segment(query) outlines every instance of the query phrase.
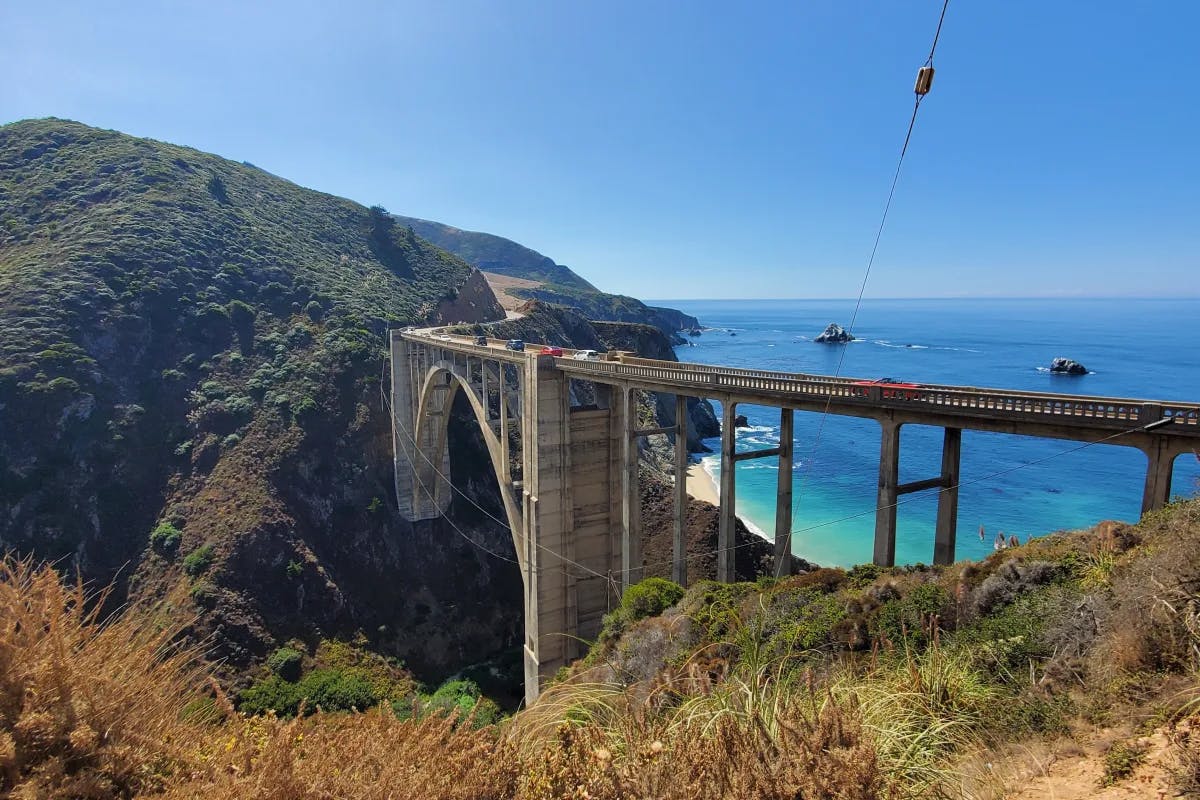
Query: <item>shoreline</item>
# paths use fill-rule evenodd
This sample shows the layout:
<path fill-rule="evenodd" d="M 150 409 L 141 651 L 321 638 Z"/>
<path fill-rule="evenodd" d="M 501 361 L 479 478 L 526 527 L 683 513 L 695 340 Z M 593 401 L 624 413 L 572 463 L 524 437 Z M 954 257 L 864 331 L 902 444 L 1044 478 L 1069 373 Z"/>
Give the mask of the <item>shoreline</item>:
<path fill-rule="evenodd" d="M 719 490 L 716 483 L 700 461 L 694 461 L 689 464 L 686 476 L 687 486 L 687 493 L 694 498 L 719 507 Z"/>
<path fill-rule="evenodd" d="M 690 463 L 687 472 L 687 493 L 695 499 L 709 503 L 720 508 L 720 495 L 718 483 L 712 474 L 707 470 L 702 459 Z M 751 533 L 770 543 L 774 541 L 764 530 L 744 515 L 735 512 L 737 517 Z"/>

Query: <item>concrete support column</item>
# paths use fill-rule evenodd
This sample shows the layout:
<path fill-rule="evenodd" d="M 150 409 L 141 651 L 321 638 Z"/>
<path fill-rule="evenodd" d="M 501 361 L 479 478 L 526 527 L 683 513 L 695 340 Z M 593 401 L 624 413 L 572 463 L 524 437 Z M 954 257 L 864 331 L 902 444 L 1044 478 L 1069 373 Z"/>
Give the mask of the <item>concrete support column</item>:
<path fill-rule="evenodd" d="M 1145 451 L 1148 458 L 1148 464 L 1141 510 L 1142 514 L 1164 507 L 1170 499 L 1174 460 L 1176 454 L 1171 446 L 1167 436 L 1155 436 L 1151 445 Z"/>
<path fill-rule="evenodd" d="M 955 559 L 957 516 L 958 510 L 958 489 L 960 474 L 962 430 L 957 428 L 944 428 L 944 435 L 941 474 L 943 486 L 939 493 L 936 526 L 933 564 L 938 565 L 952 564 Z"/>
<path fill-rule="evenodd" d="M 532 358 L 523 369 L 523 403 L 530 413 L 522 417 L 523 496 L 526 513 L 523 519 L 524 576 L 526 591 L 525 683 L 527 703 L 537 698 L 541 685 L 578 654 L 576 575 L 574 567 L 573 517 L 568 390 L 566 375 L 556 370 L 540 368 Z"/>
<path fill-rule="evenodd" d="M 775 532 L 774 577 L 784 577 L 791 574 L 792 566 L 792 513 L 793 485 L 792 474 L 794 437 L 793 432 L 794 410 L 787 408 L 781 409 Z"/>
<path fill-rule="evenodd" d="M 717 549 L 716 578 L 718 582 L 733 582 L 735 575 L 735 555 L 736 508 L 735 485 L 735 416 L 736 405 L 731 398 L 726 398 L 722 401 L 721 456 L 720 493 L 719 500 L 720 507 Z"/>
<path fill-rule="evenodd" d="M 642 556 L 640 518 L 641 505 L 638 466 L 638 442 L 635 433 L 637 426 L 637 391 L 624 386 L 621 391 L 622 419 L 623 427 L 621 441 L 621 470 L 622 512 L 621 516 L 622 590 L 642 580 Z"/>
<path fill-rule="evenodd" d="M 880 421 L 882 431 L 873 562 L 880 566 L 893 566 L 895 562 L 895 548 L 897 512 L 900 440 L 900 424 L 891 419 L 884 419 Z"/>
<path fill-rule="evenodd" d="M 673 546 L 672 555 L 672 580 L 683 586 L 687 586 L 687 557 L 685 519 L 688 507 L 687 474 L 689 464 L 687 447 L 688 429 L 687 396 L 676 395 L 675 414 L 675 477 Z"/>

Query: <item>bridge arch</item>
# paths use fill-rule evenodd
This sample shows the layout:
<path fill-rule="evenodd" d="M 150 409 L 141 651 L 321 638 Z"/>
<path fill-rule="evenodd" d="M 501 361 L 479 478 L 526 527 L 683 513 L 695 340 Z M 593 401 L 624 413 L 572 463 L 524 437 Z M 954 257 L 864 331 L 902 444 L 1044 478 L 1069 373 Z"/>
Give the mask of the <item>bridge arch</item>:
<path fill-rule="evenodd" d="M 521 540 L 523 527 L 521 511 L 512 484 L 507 478 L 509 474 L 508 451 L 492 429 L 485 399 L 476 395 L 475 389 L 450 361 L 438 360 L 425 371 L 416 408 L 414 438 L 417 448 L 423 442 L 432 442 L 431 451 L 423 453 L 415 467 L 418 473 L 418 481 L 424 488 L 434 487 L 435 501 L 440 509 L 449 506 L 451 488 L 448 473 L 440 476 L 440 465 L 446 463 L 450 410 L 457 395 L 463 393 L 481 430 L 495 474 L 518 561 L 524 575 L 525 555 Z"/>

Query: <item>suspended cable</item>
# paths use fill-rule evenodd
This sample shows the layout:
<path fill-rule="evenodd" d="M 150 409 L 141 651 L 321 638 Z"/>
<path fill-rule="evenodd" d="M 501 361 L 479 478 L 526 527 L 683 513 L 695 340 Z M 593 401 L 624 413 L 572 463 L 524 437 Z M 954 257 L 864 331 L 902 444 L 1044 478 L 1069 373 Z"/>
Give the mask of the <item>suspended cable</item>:
<path fill-rule="evenodd" d="M 920 105 L 932 86 L 933 74 L 933 60 L 948 6 L 949 0 L 944 0 L 928 57 L 924 65 L 919 71 L 914 91 L 915 97 L 912 110 L 890 186 L 858 293 L 847 332 L 853 334 L 867 285 L 878 251 L 881 239 L 895 194 L 904 161 L 912 136 Z M 831 395 L 822 411 L 816 435 L 796 494 L 798 503 L 802 503 L 806 484 L 814 466 L 832 399 Z M 833 378 L 840 377 L 848 347 L 843 343 Z"/>

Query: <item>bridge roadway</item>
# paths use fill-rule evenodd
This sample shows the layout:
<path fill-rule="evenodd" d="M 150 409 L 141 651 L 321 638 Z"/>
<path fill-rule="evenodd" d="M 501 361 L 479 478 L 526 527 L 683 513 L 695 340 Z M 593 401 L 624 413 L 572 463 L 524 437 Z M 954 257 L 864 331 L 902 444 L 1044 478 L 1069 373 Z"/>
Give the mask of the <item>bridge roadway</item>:
<path fill-rule="evenodd" d="M 640 550 L 640 494 L 637 475 L 637 439 L 652 434 L 674 434 L 676 479 L 672 578 L 687 583 L 685 542 L 687 397 L 717 399 L 723 408 L 717 578 L 726 581 L 734 577 L 735 462 L 753 458 L 777 457 L 779 469 L 775 533 L 776 575 L 785 575 L 791 566 L 793 414 L 796 410 L 875 419 L 882 428 L 873 561 L 881 566 L 894 564 L 897 502 L 901 495 L 933 488 L 939 492 L 932 561 L 941 565 L 955 560 L 961 434 L 964 429 L 1136 447 L 1148 456 L 1142 512 L 1159 508 L 1169 500 L 1174 458 L 1200 448 L 1200 404 L 940 385 L 881 384 L 861 379 L 746 369 L 639 358 L 628 352 L 609 352 L 597 360 L 577 360 L 569 348 L 559 357 L 541 355 L 542 345 L 527 343 L 525 352 L 508 351 L 505 340 L 488 338 L 486 346 L 474 344 L 474 338 L 427 329 L 392 332 L 397 492 L 402 512 L 415 521 L 439 515 L 449 504 L 449 457 L 444 438 L 450 402 L 459 389 L 467 390 L 495 466 L 526 585 L 526 695 L 536 697 L 538 681 L 571 658 L 576 645 L 558 639 L 594 636 L 601 616 L 620 596 L 604 585 L 604 575 L 626 587 L 640 579 L 644 565 Z M 944 428 L 941 471 L 929 479 L 899 484 L 900 430 L 910 423 Z M 739 402 L 780 408 L 780 447 L 739 454 L 734 447 L 735 412 Z M 664 429 L 637 429 L 636 389 L 676 395 L 675 425 Z M 596 385 L 599 410 L 570 408 L 571 379 Z M 511 479 L 511 426 L 520 425 L 522 480 Z M 546 576 L 554 569 L 572 573 L 563 585 Z"/>

